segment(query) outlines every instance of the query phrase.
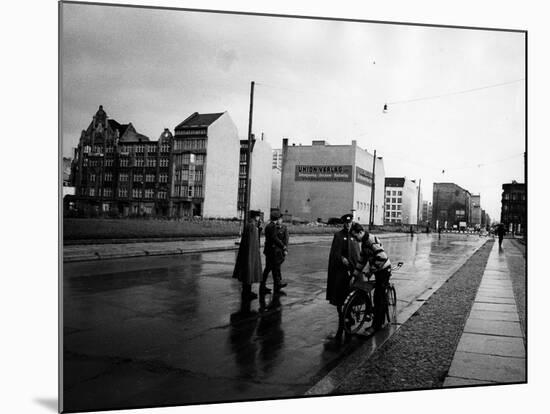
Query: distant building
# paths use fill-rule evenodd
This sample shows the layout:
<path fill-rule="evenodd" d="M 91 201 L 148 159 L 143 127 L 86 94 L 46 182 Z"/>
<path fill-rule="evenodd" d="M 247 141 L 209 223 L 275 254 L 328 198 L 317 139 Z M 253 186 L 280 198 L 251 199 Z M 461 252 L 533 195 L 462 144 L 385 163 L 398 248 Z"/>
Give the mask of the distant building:
<path fill-rule="evenodd" d="M 368 224 L 371 210 L 371 190 L 374 186 L 373 223 L 382 226 L 384 218 L 384 194 L 385 172 L 382 158 L 377 157 L 373 175 L 373 155 L 359 147 L 354 140 L 351 145 L 330 145 L 323 141 L 313 141 L 311 146 L 289 145 L 286 137 L 283 141 L 282 177 L 281 182 L 281 212 L 307 221 L 326 220 L 352 212 L 358 222 Z"/>
<path fill-rule="evenodd" d="M 272 152 L 272 168 L 278 168 L 280 171 L 282 168 L 282 160 L 283 154 L 282 149 L 273 149 Z"/>
<path fill-rule="evenodd" d="M 272 185 L 272 169 L 271 165 L 272 151 L 271 147 L 266 141 L 253 139 L 252 154 L 252 167 L 250 173 L 251 184 L 250 209 L 259 210 L 264 213 L 264 218 L 269 218 L 269 214 L 271 209 Z M 247 164 L 246 160 L 247 154 L 248 140 L 240 140 L 240 147 L 239 180 L 238 201 L 239 217 L 244 217 L 244 210 L 246 203 L 246 172 Z"/>
<path fill-rule="evenodd" d="M 434 183 L 433 188 L 432 221 L 431 225 L 436 228 L 455 229 L 465 228 L 470 225 L 471 217 L 471 195 L 469 191 L 453 183 Z"/>
<path fill-rule="evenodd" d="M 173 158 L 173 178 L 171 202 L 171 215 L 179 217 L 199 216 L 209 218 L 227 218 L 238 217 L 237 206 L 240 142 L 237 129 L 227 112 L 220 113 L 200 114 L 195 112 L 175 127 Z"/>
<path fill-rule="evenodd" d="M 71 201 L 81 214 L 92 215 L 113 214 L 126 216 L 134 214 L 168 215 L 170 158 L 172 143 L 172 135 L 166 128 L 157 141 L 152 141 L 147 137 L 137 132 L 132 123 L 122 124 L 108 117 L 101 105 L 87 129 L 82 132 L 78 145 L 75 150 L 71 170 L 76 193 Z"/>
<path fill-rule="evenodd" d="M 395 224 L 418 225 L 418 212 L 419 190 L 415 180 L 411 180 L 405 177 L 387 177 L 385 180 L 385 216 L 384 220 L 386 224 Z"/>
<path fill-rule="evenodd" d="M 477 229 L 481 228 L 482 218 L 482 213 L 480 201 L 480 195 L 472 195 L 471 198 L 471 219 L 470 224 Z"/>
<path fill-rule="evenodd" d="M 423 225 L 429 225 L 430 222 L 431 224 L 432 216 L 432 202 L 428 201 L 423 201 L 422 204 L 422 209 L 421 220 Z"/>
<path fill-rule="evenodd" d="M 76 188 L 74 197 L 69 200 L 79 214 L 86 215 L 155 216 L 190 217 L 194 216 L 231 218 L 237 216 L 237 198 L 239 159 L 239 141 L 236 127 L 227 113 L 202 114 L 194 113 L 175 127 L 175 136 L 166 127 L 157 141 L 152 141 L 147 137 L 137 132 L 132 124 L 121 124 L 107 116 L 101 105 L 87 129 L 83 131 L 71 166 L 72 181 Z"/>
<path fill-rule="evenodd" d="M 486 211 L 482 209 L 481 212 L 481 228 L 484 229 L 489 229 L 489 228 L 491 224 L 491 220 L 489 214 L 486 213 Z"/>
<path fill-rule="evenodd" d="M 281 169 L 277 168 L 272 168 L 271 173 L 272 173 L 271 192 L 271 210 L 280 210 L 280 202 L 281 180 L 282 175 L 281 173 Z"/>
<path fill-rule="evenodd" d="M 514 180 L 512 183 L 504 184 L 502 185 L 501 214 L 501 223 L 505 225 L 506 229 L 511 232 L 520 234 L 524 233 L 527 223 L 526 187 L 524 183 L 518 183 Z"/>

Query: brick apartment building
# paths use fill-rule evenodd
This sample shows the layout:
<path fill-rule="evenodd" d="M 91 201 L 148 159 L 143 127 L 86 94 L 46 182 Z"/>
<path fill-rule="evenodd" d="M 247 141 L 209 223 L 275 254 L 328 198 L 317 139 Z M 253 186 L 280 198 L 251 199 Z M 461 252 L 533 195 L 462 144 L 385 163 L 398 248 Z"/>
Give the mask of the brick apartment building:
<path fill-rule="evenodd" d="M 458 229 L 470 226 L 471 222 L 471 193 L 459 186 L 453 183 L 433 183 L 432 220 L 431 225 L 436 228 L 453 229 Z"/>

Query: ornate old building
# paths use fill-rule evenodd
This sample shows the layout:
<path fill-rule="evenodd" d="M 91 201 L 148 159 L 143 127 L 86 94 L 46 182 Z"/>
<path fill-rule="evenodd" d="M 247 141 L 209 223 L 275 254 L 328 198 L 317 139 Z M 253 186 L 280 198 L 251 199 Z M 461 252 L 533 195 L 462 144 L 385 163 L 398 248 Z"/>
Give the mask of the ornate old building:
<path fill-rule="evenodd" d="M 84 215 L 111 215 L 115 216 L 164 215 L 169 214 L 170 171 L 173 137 L 169 130 L 165 129 L 157 141 L 152 141 L 147 137 L 137 132 L 132 123 L 122 124 L 108 117 L 101 104 L 87 129 L 82 132 L 78 145 L 75 149 L 71 172 L 75 193 L 72 200 L 78 212 Z"/>

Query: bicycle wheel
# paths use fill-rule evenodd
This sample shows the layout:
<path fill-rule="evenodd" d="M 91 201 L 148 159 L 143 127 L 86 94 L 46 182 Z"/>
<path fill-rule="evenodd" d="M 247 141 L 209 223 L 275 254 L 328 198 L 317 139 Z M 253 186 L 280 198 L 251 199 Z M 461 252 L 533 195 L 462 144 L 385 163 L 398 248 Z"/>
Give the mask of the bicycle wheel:
<path fill-rule="evenodd" d="M 385 297 L 386 301 L 385 306 L 386 304 L 386 315 L 388 323 L 395 323 L 396 319 L 396 306 L 397 302 L 396 291 L 392 283 L 386 289 L 386 293 Z"/>
<path fill-rule="evenodd" d="M 372 320 L 370 303 L 371 303 L 370 295 L 362 290 L 356 290 L 348 295 L 344 304 L 343 317 L 344 329 L 346 333 L 351 334 L 355 333 L 368 321 Z"/>

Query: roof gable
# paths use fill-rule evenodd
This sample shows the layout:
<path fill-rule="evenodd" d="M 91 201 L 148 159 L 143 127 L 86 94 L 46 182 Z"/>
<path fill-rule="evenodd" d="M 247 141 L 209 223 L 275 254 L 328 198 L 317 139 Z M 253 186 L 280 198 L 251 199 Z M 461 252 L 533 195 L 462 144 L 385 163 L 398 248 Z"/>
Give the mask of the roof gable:
<path fill-rule="evenodd" d="M 195 112 L 175 127 L 175 129 L 178 129 L 187 127 L 191 127 L 208 126 L 215 122 L 219 118 L 225 113 L 220 113 L 200 114 L 197 112 Z"/>

